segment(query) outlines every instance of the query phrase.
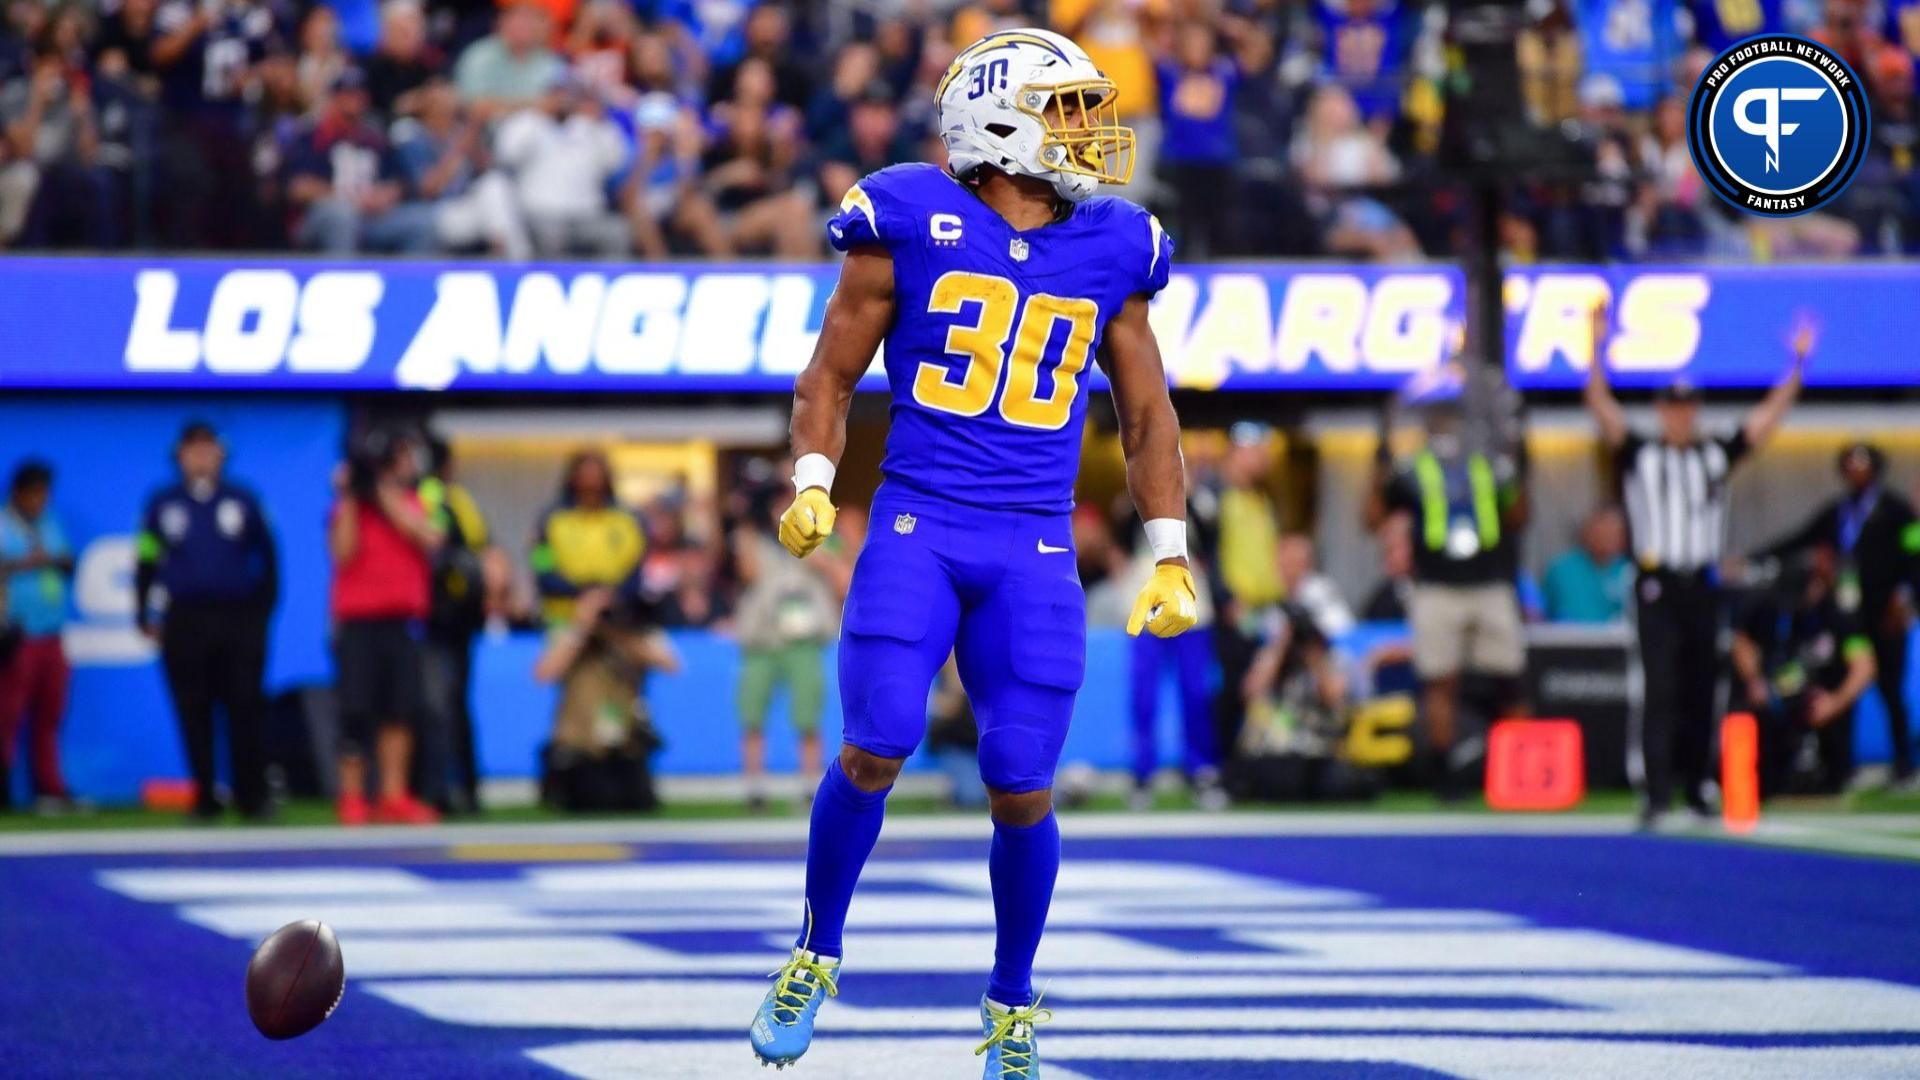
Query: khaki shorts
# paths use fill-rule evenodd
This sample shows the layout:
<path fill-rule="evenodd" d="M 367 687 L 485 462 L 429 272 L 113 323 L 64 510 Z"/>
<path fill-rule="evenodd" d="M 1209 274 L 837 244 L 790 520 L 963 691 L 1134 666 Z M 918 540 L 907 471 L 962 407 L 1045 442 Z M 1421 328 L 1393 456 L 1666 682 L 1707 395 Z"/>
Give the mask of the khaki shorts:
<path fill-rule="evenodd" d="M 1524 672 L 1525 658 L 1522 622 L 1513 586 L 1498 583 L 1472 586 L 1415 584 L 1410 607 L 1413 659 L 1416 672 L 1423 679 L 1443 678 L 1465 672 L 1514 678 Z"/>

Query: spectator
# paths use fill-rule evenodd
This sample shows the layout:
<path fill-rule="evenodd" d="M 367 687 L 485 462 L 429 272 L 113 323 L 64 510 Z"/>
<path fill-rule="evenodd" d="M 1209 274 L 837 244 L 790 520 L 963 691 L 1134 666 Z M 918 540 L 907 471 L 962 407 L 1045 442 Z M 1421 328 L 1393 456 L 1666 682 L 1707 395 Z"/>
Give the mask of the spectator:
<path fill-rule="evenodd" d="M 151 57 L 161 76 L 164 160 L 161 167 L 161 192 L 154 205 L 164 211 L 160 221 L 163 241 L 170 247 L 235 249 L 253 246 L 258 238 L 248 231 L 257 221 L 243 209 L 253 204 L 246 123 L 248 94 L 254 85 L 255 68 L 279 33 L 273 9 L 263 0 L 163 0 L 155 14 Z"/>
<path fill-rule="evenodd" d="M 1443 799 L 1459 798 L 1458 775 L 1467 763 L 1454 754 L 1473 744 L 1461 739 L 1458 720 L 1464 676 L 1477 676 L 1490 698 L 1489 715 L 1510 714 L 1519 708 L 1525 655 L 1521 614 L 1516 593 L 1516 534 L 1526 521 L 1527 505 L 1518 461 L 1506 455 L 1471 448 L 1462 399 L 1464 380 L 1456 371 L 1411 388 L 1407 396 L 1424 413 L 1425 446 L 1405 467 L 1395 470 L 1389 443 L 1391 420 L 1385 414 L 1376 453 L 1376 484 L 1366 506 L 1366 526 L 1377 529 L 1392 514 L 1405 514 L 1413 524 L 1415 584 L 1410 608 L 1414 665 L 1422 684 L 1422 708 L 1436 789 Z"/>
<path fill-rule="evenodd" d="M 1278 571 L 1279 524 L 1275 508 L 1267 489 L 1273 456 L 1272 431 L 1264 425 L 1243 420 L 1229 428 L 1229 446 L 1220 469 L 1221 487 L 1217 499 L 1206 499 L 1216 510 L 1210 517 L 1216 524 L 1214 642 L 1223 684 L 1216 710 L 1217 746 L 1234 745 L 1244 712 L 1241 688 L 1257 647 L 1261 612 L 1282 600 L 1285 590 Z"/>
<path fill-rule="evenodd" d="M 566 810 L 652 810 L 657 804 L 649 764 L 650 755 L 660 744 L 645 703 L 646 676 L 655 669 L 672 675 L 680 666 L 670 643 L 652 622 L 647 607 L 629 583 L 621 587 L 596 586 L 581 592 L 565 623 L 555 624 L 533 673 L 540 682 L 561 684 L 551 738 L 543 755 L 542 800 Z"/>
<path fill-rule="evenodd" d="M 114 220 L 114 174 L 100 166 L 97 121 L 85 67 L 69 67 L 68 57 L 50 40 L 35 50 L 30 71 L 0 88 L 0 136 L 8 145 L 8 164 L 0 167 L 0 248 L 17 238 L 30 246 L 62 245 L 104 247 L 111 245 L 110 227 Z"/>
<path fill-rule="evenodd" d="M 733 82 L 735 95 L 712 109 L 712 135 L 704 162 L 707 190 L 725 216 L 731 246 L 737 249 L 767 250 L 782 257 L 807 258 L 819 255 L 818 227 L 809 198 L 795 185 L 800 154 L 800 119 L 796 110 L 775 100 L 773 71 L 762 59 L 752 58 L 742 64 Z"/>
<path fill-rule="evenodd" d="M 365 249 L 419 253 L 431 249 L 436 239 L 436 209 L 427 203 L 408 202 L 400 161 L 384 135 L 368 119 L 369 98 L 362 72 L 349 68 L 336 77 L 324 109 L 294 140 L 287 165 L 287 196 L 301 214 L 293 237 L 301 247 L 339 256 Z"/>
<path fill-rule="evenodd" d="M 1610 623 L 1623 619 L 1634 568 L 1627 556 L 1626 521 L 1618 506 L 1606 505 L 1593 509 L 1580 526 L 1579 543 L 1554 560 L 1548 567 L 1542 583 L 1545 619 L 1554 622 L 1577 623 Z"/>
<path fill-rule="evenodd" d="M 1155 76 L 1161 97 L 1162 139 L 1159 149 L 1159 169 L 1171 203 L 1172 232 L 1187 258 L 1202 260 L 1231 250 L 1236 198 L 1235 168 L 1240 159 L 1235 132 L 1235 100 L 1243 77 L 1266 64 L 1267 42 L 1243 22 L 1223 19 L 1220 30 L 1235 29 L 1236 56 L 1222 55 L 1215 26 L 1203 21 L 1183 22 L 1175 28 L 1173 53 L 1155 61 Z"/>
<path fill-rule="evenodd" d="M 1302 534 L 1291 534 L 1282 538 L 1277 553 L 1277 565 L 1288 603 L 1307 613 L 1319 629 L 1329 637 L 1337 639 L 1349 633 L 1355 624 L 1353 613 L 1333 581 L 1318 571 L 1316 552 L 1312 539 Z"/>
<path fill-rule="evenodd" d="M 884 81 L 876 79 L 854 100 L 845 127 L 831 135 L 821 148 L 820 185 L 827 202 L 836 205 L 850 187 L 871 172 L 914 158 L 916 149 L 902 126 L 891 90 Z"/>
<path fill-rule="evenodd" d="M 8 503 L 0 513 L 0 592 L 4 592 L 4 622 L 18 635 L 10 656 L 0 663 L 0 809 L 8 806 L 20 722 L 27 719 L 29 756 L 37 812 L 59 814 L 84 808 L 71 794 L 62 777 L 58 738 L 67 705 L 70 670 L 61 639 L 66 617 L 68 584 L 74 573 L 74 556 L 61 520 L 49 507 L 53 476 L 50 466 L 32 459 L 17 466 L 11 478 Z"/>
<path fill-rule="evenodd" d="M 811 791 L 822 771 L 820 723 L 825 697 L 825 660 L 828 647 L 838 636 L 839 611 L 852 571 L 852 556 L 845 539 L 831 540 L 808 560 L 795 560 L 780 546 L 774 535 L 783 503 L 768 499 L 758 521 L 735 529 L 732 549 L 742 590 L 733 619 L 741 650 L 738 696 L 742 731 L 741 754 L 749 808 L 757 812 L 766 809 L 765 723 L 774 695 L 784 687 L 789 722 L 800 742 L 799 791 Z"/>
<path fill-rule="evenodd" d="M 1633 203 L 1639 180 L 1639 161 L 1620 83 L 1609 75 L 1591 75 L 1579 85 L 1579 122 L 1572 128 L 1579 147 L 1590 157 L 1592 173 L 1578 188 L 1579 199 L 1564 211 L 1551 242 L 1556 249 L 1594 259 L 1625 258 L 1631 250 L 1644 248 L 1644 240 L 1630 244 L 1627 235 L 1628 209 Z"/>
<path fill-rule="evenodd" d="M 757 62 L 765 67 L 773 80 L 772 99 L 782 105 L 797 109 L 807 106 L 812 93 L 812 80 L 806 68 L 793 57 L 791 51 L 792 26 L 785 5 L 778 3 L 758 3 L 748 14 L 743 27 L 745 54 L 738 60 L 717 68 L 708 89 L 708 100 L 718 102 L 738 97 L 738 77 L 746 67 Z"/>
<path fill-rule="evenodd" d="M 340 25 L 332 7 L 321 4 L 310 8 L 300 25 L 297 76 L 302 99 L 315 105 L 325 101 L 343 72 L 353 65 L 339 41 Z"/>
<path fill-rule="evenodd" d="M 375 50 L 364 65 L 372 109 L 378 115 L 389 118 L 414 115 L 422 106 L 420 90 L 445 70 L 445 58 L 429 40 L 425 11 L 420 0 L 385 0 L 380 9 L 380 34 Z"/>
<path fill-rule="evenodd" d="M 279 592 L 276 544 L 254 493 L 224 479 L 225 449 L 213 427 L 201 421 L 185 426 L 174 449 L 179 481 L 149 498 L 136 542 L 135 619 L 142 632 L 160 643 L 161 658 L 194 784 L 194 818 L 215 821 L 224 810 L 216 788 L 214 708 L 224 709 L 235 803 L 243 816 L 257 820 L 272 815 L 263 747 L 268 708 L 263 688 L 269 620 Z M 153 587 L 164 588 L 165 608 L 154 625 Z"/>
<path fill-rule="evenodd" d="M 655 618 L 662 626 L 698 626 L 710 624 L 716 616 L 718 544 L 724 545 L 729 539 L 711 519 L 711 507 L 690 498 L 682 488 L 662 492 L 646 506 L 641 519 L 648 549 L 641 564 L 642 592 L 655 606 Z"/>
<path fill-rule="evenodd" d="M 1413 587 L 1413 549 L 1409 517 L 1395 514 L 1385 520 L 1376 533 L 1380 544 L 1383 578 L 1364 604 L 1360 618 L 1366 622 L 1407 622 Z"/>
<path fill-rule="evenodd" d="M 439 816 L 409 793 L 415 726 L 421 709 L 421 625 L 431 612 L 430 558 L 445 540 L 417 497 L 417 444 L 407 437 L 376 429 L 363 436 L 354 448 L 328 522 L 328 544 L 334 567 L 331 596 L 341 732 L 337 813 L 342 824 L 351 826 L 376 821 L 409 824 L 431 824 Z M 371 748 L 378 767 L 379 799 L 369 808 L 366 757 Z"/>
<path fill-rule="evenodd" d="M 656 90 L 641 96 L 634 113 L 636 159 L 622 187 L 621 202 L 632 228 L 634 241 L 640 252 L 650 259 L 665 259 L 670 255 L 669 235 L 680 238 L 701 254 L 715 258 L 731 254 L 731 246 L 715 206 L 702 189 L 700 177 L 703 137 L 695 111 L 682 106 L 669 92 Z"/>
<path fill-rule="evenodd" d="M 1358 106 L 1361 115 L 1378 134 L 1383 134 L 1397 113 L 1406 77 L 1404 66 L 1410 51 L 1409 12 L 1396 0 L 1315 0 L 1314 11 L 1321 27 L 1321 72 L 1328 84 L 1344 90 Z"/>
<path fill-rule="evenodd" d="M 845 45 L 835 54 L 830 79 L 818 89 L 806 107 L 805 127 L 808 138 L 817 145 L 824 145 L 841 133 L 847 124 L 855 104 L 878 80 L 885 89 L 889 100 L 893 98 L 892 85 L 881 76 L 879 52 L 870 42 L 854 41 Z"/>
<path fill-rule="evenodd" d="M 572 59 L 572 71 L 583 86 L 614 108 L 626 108 L 632 105 L 636 93 L 629 79 L 629 68 L 639 29 L 632 8 L 622 0 L 592 0 L 583 7 L 570 32 L 567 50 Z"/>
<path fill-rule="evenodd" d="M 1886 44 L 1880 33 L 1869 23 L 1866 0 L 1825 0 L 1823 22 L 1808 35 L 1830 48 L 1856 72 L 1865 74 L 1869 69 L 1869 62 Z"/>
<path fill-rule="evenodd" d="M 1860 696 L 1874 683 L 1877 673 L 1872 642 L 1865 626 L 1837 600 L 1838 554 L 1831 546 L 1819 545 L 1811 550 L 1806 568 L 1785 576 L 1772 599 L 1757 605 L 1737 628 L 1731 657 L 1748 703 L 1761 721 L 1761 787 L 1764 797 L 1798 790 L 1822 794 L 1838 794 L 1846 785 L 1853 771 L 1853 713 Z M 1795 775 L 1808 743 L 1818 763 L 1803 788 Z"/>
<path fill-rule="evenodd" d="M 1838 561 L 1833 599 L 1841 611 L 1855 617 L 1874 650 L 1881 694 L 1889 720 L 1892 775 L 1894 785 L 1916 790 L 1906 682 L 1916 580 L 1920 580 L 1920 533 L 1913 504 L 1885 484 L 1886 456 L 1877 446 L 1858 442 L 1842 451 L 1837 465 L 1845 490 L 1815 511 L 1800 528 L 1762 549 L 1758 559 L 1779 559 L 1827 548 Z"/>
<path fill-rule="evenodd" d="M 153 55 L 155 20 L 157 0 L 122 0 L 117 9 L 104 14 L 92 43 L 92 59 L 97 75 L 115 78 L 128 77 L 148 99 L 157 96 L 159 87 L 159 70 Z"/>
<path fill-rule="evenodd" d="M 396 158 L 403 185 L 430 209 L 434 235 L 440 246 L 457 252 L 479 248 L 498 256 L 518 260 L 532 256 L 532 244 L 517 210 L 512 186 L 504 175 L 489 169 L 482 125 L 465 114 L 450 82 L 437 77 L 409 95 L 418 116 L 394 124 Z"/>
<path fill-rule="evenodd" d="M 1636 206 L 1636 230 L 1645 237 L 1646 253 L 1660 255 L 1696 255 L 1706 252 L 1709 222 L 1702 212 L 1704 185 L 1693 164 L 1687 146 L 1684 104 L 1678 97 L 1668 97 L 1655 106 L 1651 131 L 1643 137 L 1639 156 L 1650 175 Z"/>
<path fill-rule="evenodd" d="M 1864 73 L 1872 95 L 1872 123 L 1867 151 L 1856 178 L 1842 198 L 1845 216 L 1856 226 L 1872 252 L 1898 255 L 1904 250 L 1920 250 L 1920 174 L 1912 166 L 1920 150 L 1920 120 L 1915 117 L 1914 58 L 1899 47 L 1887 46 L 1875 54 L 1870 69 Z"/>
<path fill-rule="evenodd" d="M 434 559 L 431 602 L 424 645 L 422 735 L 416 762 L 416 790 L 423 800 L 442 812 L 473 813 L 479 809 L 479 774 L 471 701 L 474 638 L 487 623 L 489 586 L 485 557 L 489 543 L 488 523 L 470 492 L 458 482 L 452 449 L 443 439 L 428 439 L 429 471 L 417 488 L 421 506 L 445 538 Z"/>
<path fill-rule="evenodd" d="M 1357 189 L 1389 185 L 1399 180 L 1399 166 L 1378 135 L 1362 124 L 1362 115 L 1350 95 L 1338 85 L 1325 85 L 1317 91 L 1307 109 L 1306 122 L 1292 147 L 1292 160 L 1309 193 L 1309 206 L 1322 223 L 1324 245 L 1329 252 L 1381 261 L 1416 258 L 1421 252 L 1412 233 L 1389 208 L 1374 198 L 1356 193 Z"/>
<path fill-rule="evenodd" d="M 607 185 L 626 160 L 627 150 L 619 131 L 606 116 L 601 101 L 563 70 L 557 74 L 537 107 L 513 112 L 499 126 L 495 143 L 495 159 L 512 175 L 517 207 L 532 238 L 533 250 L 546 257 L 586 253 L 610 256 L 623 254 L 629 247 L 629 223 L 608 208 Z"/>
<path fill-rule="evenodd" d="M 1273 456 L 1272 432 L 1262 424 L 1244 421 L 1234 424 L 1229 433 L 1231 445 L 1221 470 L 1226 486 L 1219 499 L 1219 572 L 1234 603 L 1246 613 L 1280 602 L 1286 591 L 1279 575 L 1279 532 L 1277 514 L 1267 488 Z"/>
<path fill-rule="evenodd" d="M 496 32 L 470 45 L 455 64 L 455 83 L 476 119 L 486 123 L 510 113 L 538 108 L 565 68 L 562 60 L 545 45 L 551 35 L 547 11 L 535 0 L 510 0 L 499 13 Z"/>
<path fill-rule="evenodd" d="M 647 546 L 637 519 L 616 502 L 611 465 L 598 449 L 575 452 L 566 465 L 560 501 L 544 513 L 537 528 L 531 559 L 544 617 L 550 625 L 563 625 L 572 621 L 575 598 L 594 586 L 626 587 L 640 565 Z"/>

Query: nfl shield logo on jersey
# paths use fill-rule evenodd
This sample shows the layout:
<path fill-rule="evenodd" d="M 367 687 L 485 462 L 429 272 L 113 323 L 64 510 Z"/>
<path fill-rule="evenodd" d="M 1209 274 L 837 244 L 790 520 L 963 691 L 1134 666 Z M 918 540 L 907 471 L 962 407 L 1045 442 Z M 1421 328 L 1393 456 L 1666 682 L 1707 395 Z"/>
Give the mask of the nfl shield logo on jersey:
<path fill-rule="evenodd" d="M 1011 240 L 1009 249 L 1010 255 L 1016 262 L 1023 262 L 1027 260 L 1029 253 L 1029 245 L 1024 239 L 1016 237 Z"/>
<path fill-rule="evenodd" d="M 896 516 L 893 528 L 896 533 L 902 535 L 913 534 L 917 521 L 914 515 L 903 513 Z"/>

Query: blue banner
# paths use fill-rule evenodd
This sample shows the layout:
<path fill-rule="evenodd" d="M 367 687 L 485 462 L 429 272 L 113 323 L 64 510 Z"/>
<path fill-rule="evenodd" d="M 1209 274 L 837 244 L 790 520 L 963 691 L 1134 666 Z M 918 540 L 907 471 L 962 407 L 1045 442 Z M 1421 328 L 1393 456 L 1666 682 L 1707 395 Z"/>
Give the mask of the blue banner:
<path fill-rule="evenodd" d="M 0 261 L 0 388 L 575 391 L 787 391 L 811 355 L 838 268 L 830 264 L 511 265 L 480 263 L 70 259 L 30 258 Z M 1457 270 L 1224 265 L 1175 274 L 1152 313 L 1173 382 L 1184 387 L 1265 389 L 1384 389 L 1437 364 L 1465 307 Z"/>
<path fill-rule="evenodd" d="M 25 258 L 0 261 L 0 389 L 154 389 L 786 392 L 813 349 L 837 270 L 832 264 L 505 265 L 489 263 L 163 260 Z M 1598 297 L 1611 297 L 1616 324 L 1608 361 L 1622 386 L 1651 385 L 1683 373 L 1706 387 L 1754 387 L 1771 383 L 1784 364 L 1787 328 L 1801 312 L 1825 326 L 1809 382 L 1838 387 L 1920 386 L 1920 365 L 1886 362 L 1885 344 L 1920 336 L 1920 266 L 1891 264 L 1756 267 L 1526 268 L 1508 273 L 1505 289 L 1509 372 L 1528 389 L 1571 389 L 1582 383 L 1589 353 L 1587 312 Z M 1152 318 L 1173 385 L 1195 389 L 1344 391 L 1393 388 L 1442 362 L 1466 308 L 1459 270 L 1439 265 L 1389 269 L 1331 265 L 1221 264 L 1179 271 L 1154 304 Z"/>
<path fill-rule="evenodd" d="M 1597 298 L 1610 300 L 1613 329 L 1606 359 L 1613 384 L 1625 387 L 1657 386 L 1682 375 L 1707 388 L 1758 388 L 1777 381 L 1789 362 L 1788 342 L 1797 319 L 1814 322 L 1819 339 L 1807 372 L 1808 385 L 1838 388 L 1882 388 L 1920 385 L 1920 365 L 1911 360 L 1911 342 L 1920 337 L 1920 265 L 1892 263 L 1842 265 L 1536 268 L 1508 272 L 1505 287 L 1509 376 L 1522 389 L 1573 389 L 1585 384 L 1591 350 L 1589 313 Z"/>

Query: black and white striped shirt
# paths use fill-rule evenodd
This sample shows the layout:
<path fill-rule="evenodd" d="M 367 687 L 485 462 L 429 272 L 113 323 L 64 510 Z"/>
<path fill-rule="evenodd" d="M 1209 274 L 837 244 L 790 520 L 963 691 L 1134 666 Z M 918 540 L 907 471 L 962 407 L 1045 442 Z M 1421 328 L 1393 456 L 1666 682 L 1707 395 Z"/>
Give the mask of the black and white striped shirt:
<path fill-rule="evenodd" d="M 1678 447 L 1630 433 L 1615 455 L 1630 530 L 1632 553 L 1642 569 L 1690 573 L 1716 565 L 1724 552 L 1728 511 L 1728 479 L 1732 470 L 1750 451 L 1744 429 L 1729 436 L 1702 439 Z"/>

